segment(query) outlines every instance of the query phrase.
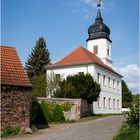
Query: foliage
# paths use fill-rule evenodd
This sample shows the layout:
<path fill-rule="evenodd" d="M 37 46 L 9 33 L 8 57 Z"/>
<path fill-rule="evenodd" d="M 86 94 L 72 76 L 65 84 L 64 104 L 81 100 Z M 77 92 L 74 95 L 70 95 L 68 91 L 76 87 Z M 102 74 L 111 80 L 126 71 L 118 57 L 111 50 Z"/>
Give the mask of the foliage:
<path fill-rule="evenodd" d="M 40 37 L 36 43 L 35 47 L 32 50 L 31 54 L 30 54 L 28 59 L 26 63 L 25 69 L 27 70 L 28 75 L 30 78 L 35 76 L 39 76 L 40 75 L 45 74 L 45 68 L 44 66 L 50 63 L 49 52 L 47 48 L 46 43 L 43 37 Z"/>
<path fill-rule="evenodd" d="M 53 112 L 52 118 L 53 122 L 61 122 L 65 121 L 64 114 L 62 109 L 60 105 L 56 104 L 56 105 Z"/>
<path fill-rule="evenodd" d="M 59 88 L 54 92 L 54 96 L 56 97 L 65 98 L 81 98 L 86 100 L 90 103 L 94 102 L 92 101 L 97 101 L 97 99 L 99 96 L 100 90 L 101 92 L 100 85 L 97 83 L 96 83 L 90 74 L 77 74 L 73 76 L 68 76 L 67 79 L 59 82 Z"/>
<path fill-rule="evenodd" d="M 132 102 L 122 102 L 122 107 L 125 108 L 130 108 L 132 106 Z"/>
<path fill-rule="evenodd" d="M 20 130 L 20 128 L 16 128 L 18 127 L 14 128 L 8 127 L 4 129 L 1 131 L 1 137 L 13 136 L 19 134 Z"/>
<path fill-rule="evenodd" d="M 54 104 L 43 101 L 42 101 L 40 105 L 44 115 L 47 121 L 48 122 L 52 122 L 53 120 L 52 121 L 52 116 L 55 106 Z"/>
<path fill-rule="evenodd" d="M 125 109 L 126 106 L 126 108 L 131 106 L 132 98 L 132 94 L 130 90 L 129 90 L 127 85 L 126 84 L 124 80 L 122 80 L 122 105 Z M 128 104 L 127 105 L 127 103 L 128 103 Z"/>
<path fill-rule="evenodd" d="M 31 81 L 33 86 L 32 88 L 33 90 L 32 94 L 35 96 L 40 97 L 46 97 L 46 75 L 44 74 L 45 75 L 36 76 L 32 78 L 31 77 Z"/>
<path fill-rule="evenodd" d="M 68 103 L 63 104 L 59 105 L 55 103 L 45 102 L 47 101 L 42 101 L 40 105 L 41 108 L 46 120 L 48 121 L 46 122 L 61 122 L 65 121 L 64 116 L 63 110 L 64 111 L 68 111 L 70 110 L 72 105 Z"/>
<path fill-rule="evenodd" d="M 139 140 L 139 128 L 135 126 L 131 126 L 131 127 L 126 124 L 122 126 L 122 129 L 121 127 L 119 134 L 112 140 Z"/>
<path fill-rule="evenodd" d="M 72 105 L 73 104 L 67 103 L 63 104 L 62 103 L 61 107 L 64 112 L 69 111 L 71 109 Z"/>
<path fill-rule="evenodd" d="M 138 126 L 139 124 L 139 97 L 138 99 L 134 101 L 132 106 L 130 108 L 130 112 L 127 112 L 126 117 L 126 122 L 129 123 L 127 124 L 131 126 L 134 125 Z"/>

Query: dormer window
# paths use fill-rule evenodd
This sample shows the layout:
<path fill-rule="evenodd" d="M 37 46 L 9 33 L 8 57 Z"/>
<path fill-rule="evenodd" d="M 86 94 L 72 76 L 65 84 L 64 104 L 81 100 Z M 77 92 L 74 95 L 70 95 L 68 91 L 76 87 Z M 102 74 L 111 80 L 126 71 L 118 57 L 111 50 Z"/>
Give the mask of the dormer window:
<path fill-rule="evenodd" d="M 93 47 L 93 52 L 94 54 L 98 54 L 98 46 L 96 45 L 94 46 Z"/>

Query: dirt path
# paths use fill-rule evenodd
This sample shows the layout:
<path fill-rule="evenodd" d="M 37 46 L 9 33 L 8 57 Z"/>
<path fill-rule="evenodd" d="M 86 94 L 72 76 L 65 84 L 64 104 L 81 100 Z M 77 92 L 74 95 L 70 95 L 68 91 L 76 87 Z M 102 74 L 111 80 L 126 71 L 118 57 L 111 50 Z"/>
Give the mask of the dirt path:
<path fill-rule="evenodd" d="M 6 140 L 112 140 L 114 135 L 116 134 L 119 129 L 121 125 L 124 120 L 124 117 L 119 115 L 115 116 L 111 116 L 100 119 L 80 123 L 68 124 L 54 125 L 47 129 L 41 130 L 38 133 L 31 135 L 19 137 L 9 138 Z"/>

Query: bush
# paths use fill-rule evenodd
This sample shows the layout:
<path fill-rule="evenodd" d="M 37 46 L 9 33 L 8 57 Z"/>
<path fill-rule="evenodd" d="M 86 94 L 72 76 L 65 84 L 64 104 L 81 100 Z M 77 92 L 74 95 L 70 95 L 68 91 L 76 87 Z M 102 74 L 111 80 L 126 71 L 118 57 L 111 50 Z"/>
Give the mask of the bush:
<path fill-rule="evenodd" d="M 65 121 L 64 114 L 62 109 L 60 105 L 57 104 L 55 107 L 53 114 L 52 119 L 54 122 L 61 122 Z"/>
<path fill-rule="evenodd" d="M 73 76 L 68 76 L 67 79 L 59 82 L 59 88 L 54 92 L 54 96 L 56 97 L 65 98 L 81 98 L 86 100 L 90 103 L 94 102 L 92 101 L 97 101 L 97 99 L 99 96 L 100 90 L 101 92 L 100 85 L 97 83 L 96 83 L 90 74 L 85 74 L 87 75 L 81 74 L 77 74 Z"/>
<path fill-rule="evenodd" d="M 44 115 L 47 121 L 48 122 L 52 122 L 52 120 L 53 122 L 52 115 L 54 111 L 55 105 L 51 103 L 48 103 L 44 101 L 42 101 L 40 105 Z"/>
<path fill-rule="evenodd" d="M 1 137 L 13 136 L 19 134 L 20 130 L 20 128 L 14 128 L 8 127 L 4 129 L 1 131 Z"/>
<path fill-rule="evenodd" d="M 138 95 L 138 100 L 135 100 L 130 108 L 130 112 L 127 112 L 126 115 L 126 119 L 127 123 L 131 126 L 134 125 L 138 126 L 139 124 L 139 97 Z"/>
<path fill-rule="evenodd" d="M 124 108 L 128 108 L 132 106 L 132 102 L 122 102 L 122 107 Z"/>
<path fill-rule="evenodd" d="M 72 105 L 68 103 L 67 103 L 60 105 L 57 104 L 44 101 L 42 101 L 40 105 L 41 108 L 47 122 L 61 122 L 65 121 L 64 115 L 63 111 L 68 111 L 70 110 Z"/>
<path fill-rule="evenodd" d="M 39 97 L 46 97 L 46 75 L 39 75 L 41 76 L 36 76 L 31 79 L 31 82 L 33 86 L 33 95 Z"/>
<path fill-rule="evenodd" d="M 65 112 L 70 110 L 72 106 L 72 104 L 68 103 L 64 103 L 66 104 L 62 104 L 61 107 L 64 112 L 65 110 Z"/>

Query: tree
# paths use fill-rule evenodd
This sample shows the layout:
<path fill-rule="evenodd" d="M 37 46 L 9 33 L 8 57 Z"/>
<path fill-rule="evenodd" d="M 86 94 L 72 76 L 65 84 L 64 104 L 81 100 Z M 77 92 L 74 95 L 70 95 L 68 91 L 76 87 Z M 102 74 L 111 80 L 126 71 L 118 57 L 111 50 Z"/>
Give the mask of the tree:
<path fill-rule="evenodd" d="M 133 100 L 131 108 L 130 106 L 130 111 L 126 113 L 126 121 L 131 127 L 131 125 L 135 125 L 139 127 L 139 102 L 140 96 L 138 93 L 137 95 L 133 95 Z"/>
<path fill-rule="evenodd" d="M 33 85 L 32 89 L 33 89 L 32 93 L 34 96 L 41 97 L 46 97 L 46 75 L 44 74 L 39 76 L 33 76 L 35 77 L 31 78 L 32 85 Z"/>
<path fill-rule="evenodd" d="M 101 92 L 100 85 L 94 81 L 93 77 L 89 74 L 77 74 L 73 76 L 69 76 L 64 80 L 59 82 L 59 88 L 54 92 L 54 96 L 56 97 L 67 98 L 81 98 L 86 100 L 90 103 L 94 102 L 92 101 L 97 101 L 97 99 L 99 96 L 100 90 Z"/>
<path fill-rule="evenodd" d="M 25 69 L 27 70 L 28 76 L 31 78 L 32 77 L 41 75 L 45 73 L 45 69 L 44 66 L 50 63 L 50 59 L 49 56 L 50 54 L 48 49 L 47 48 L 46 43 L 43 37 L 40 37 L 36 43 L 35 47 L 32 50 L 31 54 L 30 54 L 28 59 L 26 63 Z"/>
<path fill-rule="evenodd" d="M 132 101 L 132 94 L 130 90 L 129 90 L 127 85 L 126 84 L 124 80 L 122 80 L 122 99 L 123 107 L 129 107 Z"/>

